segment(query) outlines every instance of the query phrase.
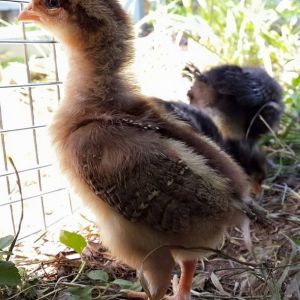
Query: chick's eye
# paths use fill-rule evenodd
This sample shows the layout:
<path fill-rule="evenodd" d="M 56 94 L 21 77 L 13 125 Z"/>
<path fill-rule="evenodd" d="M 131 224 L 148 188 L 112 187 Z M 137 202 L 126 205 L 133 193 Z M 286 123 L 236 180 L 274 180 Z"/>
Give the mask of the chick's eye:
<path fill-rule="evenodd" d="M 53 9 L 60 8 L 60 0 L 45 0 L 45 5 L 48 7 L 46 8 Z"/>

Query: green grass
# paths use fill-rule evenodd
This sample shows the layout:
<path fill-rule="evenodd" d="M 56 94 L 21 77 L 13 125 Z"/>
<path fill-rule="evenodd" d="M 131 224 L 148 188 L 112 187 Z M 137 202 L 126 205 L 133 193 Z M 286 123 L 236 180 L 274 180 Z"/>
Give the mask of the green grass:
<path fill-rule="evenodd" d="M 15 62 L 25 64 L 25 59 L 22 57 L 12 57 L 14 58 L 4 59 L 4 60 L 0 62 L 0 64 L 3 68 L 7 68 L 5 67 L 9 66 L 10 63 L 14 63 Z"/>

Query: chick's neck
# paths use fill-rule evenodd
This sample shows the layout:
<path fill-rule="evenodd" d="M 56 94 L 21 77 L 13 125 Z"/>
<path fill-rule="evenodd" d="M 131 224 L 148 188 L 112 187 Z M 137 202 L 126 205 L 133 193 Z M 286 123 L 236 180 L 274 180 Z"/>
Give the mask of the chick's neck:
<path fill-rule="evenodd" d="M 130 28 L 126 31 L 123 29 L 114 30 L 103 27 L 99 32 L 91 34 L 85 33 L 85 39 L 77 43 L 64 43 L 68 53 L 69 61 L 69 73 L 65 83 L 67 98 L 72 101 L 72 105 L 77 100 L 80 102 L 85 101 L 86 105 L 91 100 L 104 103 L 112 99 L 116 90 L 120 93 L 129 87 L 124 85 L 124 82 L 122 74 L 126 66 L 130 63 L 132 55 L 131 35 L 129 34 Z"/>

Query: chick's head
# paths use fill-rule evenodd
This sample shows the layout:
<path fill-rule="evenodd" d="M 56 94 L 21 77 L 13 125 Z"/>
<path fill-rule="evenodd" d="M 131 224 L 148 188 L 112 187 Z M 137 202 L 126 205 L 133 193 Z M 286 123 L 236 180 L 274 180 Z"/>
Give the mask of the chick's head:
<path fill-rule="evenodd" d="M 76 47 L 89 47 L 93 41 L 99 41 L 99 38 L 105 39 L 106 43 L 120 36 L 120 32 L 125 39 L 129 34 L 130 30 L 130 23 L 127 15 L 123 10 L 117 1 L 111 0 L 32 0 L 26 8 L 19 16 L 19 21 L 30 22 L 34 22 L 39 26 L 44 28 L 61 41 L 69 46 L 72 45 Z"/>

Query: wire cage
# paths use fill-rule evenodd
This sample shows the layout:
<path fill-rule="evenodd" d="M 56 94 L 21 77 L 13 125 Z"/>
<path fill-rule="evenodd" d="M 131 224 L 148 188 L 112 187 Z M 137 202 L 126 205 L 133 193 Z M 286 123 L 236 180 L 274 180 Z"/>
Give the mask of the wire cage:
<path fill-rule="evenodd" d="M 14 1 L 0 0 L 0 7 L 0 142 L 0 236 L 16 233 L 21 209 L 21 200 L 14 171 L 7 158 L 11 156 L 19 172 L 23 192 L 24 214 L 24 220 L 20 237 L 23 238 L 47 229 L 52 225 L 73 212 L 73 201 L 64 181 L 60 175 L 58 168 L 53 165 L 54 161 L 47 132 L 47 127 L 61 98 L 61 85 L 57 43 L 54 39 L 38 29 L 32 24 L 18 24 L 15 17 L 28 1 Z"/>

